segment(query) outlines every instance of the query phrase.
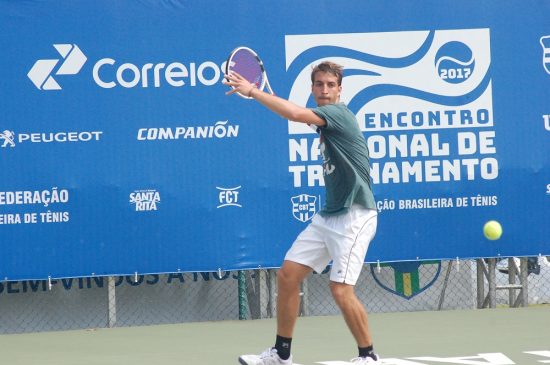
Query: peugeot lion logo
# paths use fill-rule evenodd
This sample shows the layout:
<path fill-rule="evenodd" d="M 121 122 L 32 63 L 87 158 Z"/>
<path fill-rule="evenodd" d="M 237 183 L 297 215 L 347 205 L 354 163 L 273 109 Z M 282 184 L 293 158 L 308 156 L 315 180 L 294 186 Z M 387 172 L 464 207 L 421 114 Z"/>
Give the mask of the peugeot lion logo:
<path fill-rule="evenodd" d="M 61 87 L 53 77 L 52 74 L 55 67 L 60 60 L 58 59 L 42 59 L 35 62 L 35 63 L 27 75 L 36 87 L 41 90 L 61 90 Z M 80 71 L 87 59 L 87 58 L 82 52 L 76 44 L 54 44 L 54 46 L 63 59 L 63 62 L 54 75 L 75 75 Z"/>
<path fill-rule="evenodd" d="M 5 130 L 2 132 L 0 132 L 0 140 L 4 140 L 2 147 L 5 147 L 9 145 L 11 147 L 15 147 L 15 143 L 14 141 L 15 135 L 13 131 Z"/>

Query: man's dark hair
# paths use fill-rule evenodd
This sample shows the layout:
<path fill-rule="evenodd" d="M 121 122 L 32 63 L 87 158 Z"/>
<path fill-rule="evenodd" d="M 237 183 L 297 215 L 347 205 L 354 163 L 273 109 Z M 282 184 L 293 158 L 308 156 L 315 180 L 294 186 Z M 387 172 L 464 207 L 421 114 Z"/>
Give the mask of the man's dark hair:
<path fill-rule="evenodd" d="M 343 66 L 340 65 L 329 61 L 326 61 L 321 63 L 314 67 L 311 74 L 311 80 L 313 85 L 315 77 L 315 76 L 317 72 L 325 72 L 333 75 L 337 77 L 339 86 L 341 85 L 343 76 Z"/>

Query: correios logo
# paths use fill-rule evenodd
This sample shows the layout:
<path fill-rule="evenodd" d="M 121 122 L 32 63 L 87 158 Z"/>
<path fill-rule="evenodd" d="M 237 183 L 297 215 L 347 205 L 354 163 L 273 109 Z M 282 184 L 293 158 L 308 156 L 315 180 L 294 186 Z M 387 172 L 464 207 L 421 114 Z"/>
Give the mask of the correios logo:
<path fill-rule="evenodd" d="M 148 62 L 141 64 L 135 64 L 126 60 L 120 61 L 110 57 L 105 57 L 96 61 L 92 68 L 92 78 L 96 85 L 104 89 L 109 89 L 117 87 L 130 88 L 138 87 L 145 88 L 153 87 L 158 88 L 163 86 L 176 87 L 190 86 L 194 87 L 199 85 L 210 86 L 217 84 L 223 76 L 224 62 L 219 65 L 212 61 L 205 61 L 201 63 L 191 62 L 186 63 L 176 62 Z M 58 75 L 76 75 L 82 68 L 87 58 L 76 44 L 53 44 L 63 59 L 63 63 L 56 69 L 60 59 L 43 59 L 36 61 L 27 76 L 39 90 L 60 90 L 61 87 L 54 77 Z"/>
<path fill-rule="evenodd" d="M 175 62 L 167 64 L 162 62 L 158 63 L 146 63 L 142 65 L 137 65 L 127 62 L 118 65 L 117 61 L 111 58 L 104 58 L 95 63 L 93 70 L 93 80 L 102 88 L 108 89 L 120 86 L 126 88 L 142 87 L 143 88 L 153 87 L 157 88 L 168 85 L 173 87 L 194 86 L 201 84 L 205 86 L 211 86 L 219 82 L 222 73 L 223 65 L 219 68 L 213 61 L 207 61 L 197 65 L 192 62 L 187 66 L 179 62 Z"/>
<path fill-rule="evenodd" d="M 59 59 L 41 59 L 36 61 L 27 75 L 36 87 L 41 90 L 61 90 L 61 87 L 58 82 L 54 79 L 53 75 L 74 75 L 78 73 L 86 62 L 87 58 L 82 52 L 76 44 L 53 44 L 54 47 L 62 57 L 62 62 L 55 72 L 53 71 L 61 60 Z"/>

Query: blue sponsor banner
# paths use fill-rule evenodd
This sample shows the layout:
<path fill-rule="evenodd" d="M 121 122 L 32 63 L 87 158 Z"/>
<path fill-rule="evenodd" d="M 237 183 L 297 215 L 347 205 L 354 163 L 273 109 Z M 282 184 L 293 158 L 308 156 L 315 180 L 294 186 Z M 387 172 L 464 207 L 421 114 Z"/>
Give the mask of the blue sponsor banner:
<path fill-rule="evenodd" d="M 0 1 L 1 46 L 0 187 L 0 279 L 14 280 L 120 274 L 211 271 L 279 266 L 289 245 L 325 202 L 318 136 L 306 126 L 281 119 L 255 102 L 224 94 L 223 75 L 225 59 L 233 48 L 243 45 L 255 49 L 264 61 L 274 92 L 298 104 L 313 107 L 309 77 L 312 65 L 328 58 L 345 66 L 342 99 L 356 115 L 370 148 L 374 189 L 380 215 L 378 231 L 367 256 L 368 262 L 377 262 L 550 254 L 550 26 L 547 20 L 550 2 L 537 2 L 527 6 L 521 1 L 443 1 L 422 3 L 423 12 L 411 1 L 351 1 L 334 7 L 319 1 L 243 2 L 139 1 L 84 1 Z M 487 220 L 498 220 L 505 230 L 501 240 L 489 241 L 483 237 L 482 228 Z"/>

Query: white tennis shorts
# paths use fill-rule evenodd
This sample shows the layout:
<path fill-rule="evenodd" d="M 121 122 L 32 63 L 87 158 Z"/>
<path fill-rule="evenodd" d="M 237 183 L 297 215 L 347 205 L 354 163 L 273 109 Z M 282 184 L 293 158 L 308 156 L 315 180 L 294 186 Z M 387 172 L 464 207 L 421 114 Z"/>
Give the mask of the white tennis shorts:
<path fill-rule="evenodd" d="M 367 209 L 358 205 L 353 205 L 347 213 L 334 216 L 323 216 L 316 214 L 309 225 L 300 233 L 287 253 L 285 259 L 308 266 L 320 274 L 332 260 L 332 267 L 329 280 L 354 286 L 359 277 L 369 245 L 376 233 L 377 221 L 377 210 Z"/>

